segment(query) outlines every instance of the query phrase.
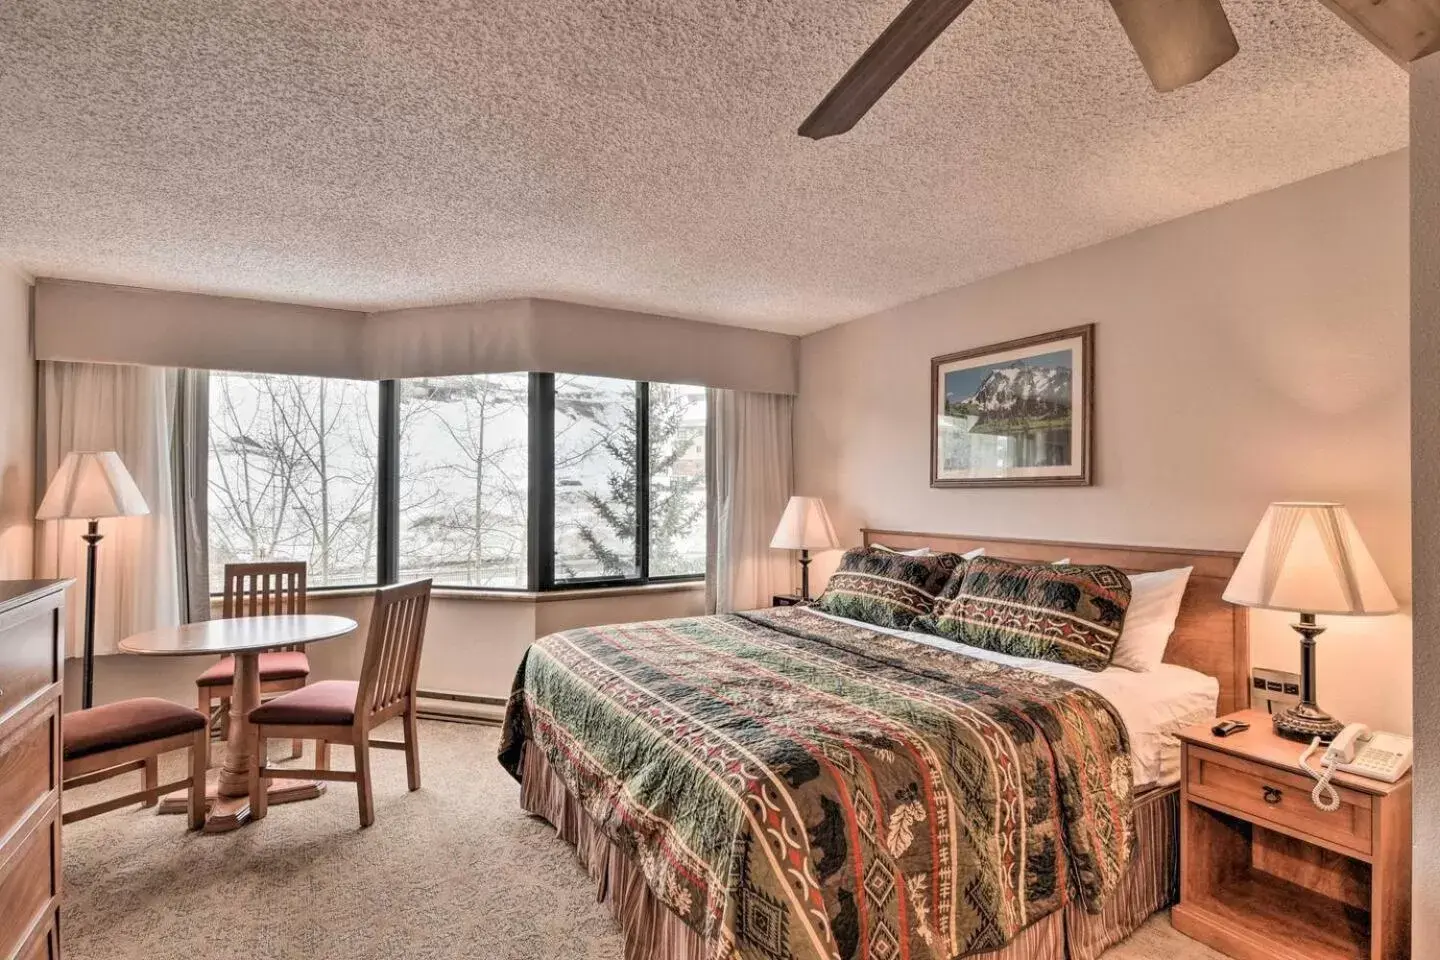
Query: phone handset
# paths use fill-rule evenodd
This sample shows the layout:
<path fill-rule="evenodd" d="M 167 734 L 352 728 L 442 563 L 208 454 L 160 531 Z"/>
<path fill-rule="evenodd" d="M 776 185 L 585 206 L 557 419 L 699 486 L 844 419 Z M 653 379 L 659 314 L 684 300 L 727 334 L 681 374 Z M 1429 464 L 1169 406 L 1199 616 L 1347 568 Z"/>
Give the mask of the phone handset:
<path fill-rule="evenodd" d="M 1318 781 L 1310 794 L 1312 803 L 1323 812 L 1333 812 L 1339 809 L 1341 803 L 1339 795 L 1330 782 L 1338 765 L 1352 763 L 1355 758 L 1358 742 L 1368 740 L 1371 736 L 1369 728 L 1362 724 L 1348 724 L 1333 740 L 1321 760 L 1321 769 L 1317 771 L 1309 765 L 1309 758 L 1323 744 L 1319 737 L 1314 738 L 1299 760 L 1300 766 Z"/>

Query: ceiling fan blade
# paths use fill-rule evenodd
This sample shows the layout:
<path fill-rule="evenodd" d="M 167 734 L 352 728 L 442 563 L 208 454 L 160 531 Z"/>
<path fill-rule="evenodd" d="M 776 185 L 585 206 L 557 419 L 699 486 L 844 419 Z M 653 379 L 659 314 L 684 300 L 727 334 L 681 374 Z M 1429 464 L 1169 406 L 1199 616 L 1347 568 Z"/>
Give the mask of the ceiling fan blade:
<path fill-rule="evenodd" d="M 1237 54 L 1238 44 L 1219 0 L 1109 0 L 1156 90 L 1168 92 L 1202 79 Z"/>
<path fill-rule="evenodd" d="M 1331 10 L 1402 66 L 1440 50 L 1440 0 L 1395 0 L 1389 3 L 1381 3 L 1374 0 L 1320 0 Z"/>
<path fill-rule="evenodd" d="M 802 135 L 816 140 L 846 132 L 856 124 L 944 30 L 969 6 L 972 0 L 912 0 L 905 8 L 847 72 L 797 130 Z"/>

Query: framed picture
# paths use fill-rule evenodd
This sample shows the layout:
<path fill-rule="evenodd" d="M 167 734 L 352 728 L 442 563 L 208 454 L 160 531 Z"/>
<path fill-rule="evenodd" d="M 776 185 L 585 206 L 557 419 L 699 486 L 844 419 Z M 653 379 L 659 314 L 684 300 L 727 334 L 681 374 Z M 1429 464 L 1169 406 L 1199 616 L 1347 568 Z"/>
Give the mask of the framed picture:
<path fill-rule="evenodd" d="M 932 359 L 931 487 L 1047 485 L 1090 485 L 1091 477 L 1093 422 L 1093 323 Z"/>

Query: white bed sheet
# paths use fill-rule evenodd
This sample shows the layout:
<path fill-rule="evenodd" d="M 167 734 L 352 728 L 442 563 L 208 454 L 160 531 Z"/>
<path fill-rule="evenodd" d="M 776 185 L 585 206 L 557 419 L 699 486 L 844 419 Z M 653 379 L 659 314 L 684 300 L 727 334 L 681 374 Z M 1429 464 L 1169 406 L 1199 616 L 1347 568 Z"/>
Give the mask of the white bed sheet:
<path fill-rule="evenodd" d="M 1137 789 L 1172 785 L 1180 780 L 1180 743 L 1176 735 L 1183 728 L 1215 718 L 1219 691 L 1218 679 L 1175 664 L 1161 664 L 1155 671 L 1137 672 L 1115 666 L 1095 673 L 1072 665 L 995 653 L 924 633 L 888 629 L 811 609 L 812 613 L 866 629 L 875 630 L 962 655 L 1027 669 L 1067 680 L 1100 693 L 1114 706 L 1129 732 L 1134 780 Z"/>

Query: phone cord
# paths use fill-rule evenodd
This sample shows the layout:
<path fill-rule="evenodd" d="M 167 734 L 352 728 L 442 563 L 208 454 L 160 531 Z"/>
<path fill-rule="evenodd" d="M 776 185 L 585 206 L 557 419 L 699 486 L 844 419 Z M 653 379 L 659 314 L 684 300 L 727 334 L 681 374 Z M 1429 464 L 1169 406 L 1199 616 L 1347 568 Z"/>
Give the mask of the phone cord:
<path fill-rule="evenodd" d="M 1335 812 L 1341 805 L 1339 794 L 1330 783 L 1334 770 L 1334 762 L 1322 760 L 1321 771 L 1317 772 L 1308 762 L 1313 753 L 1321 747 L 1321 739 L 1316 737 L 1301 756 L 1299 762 L 1301 767 L 1318 781 L 1310 794 L 1313 804 L 1323 812 Z"/>

